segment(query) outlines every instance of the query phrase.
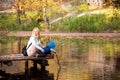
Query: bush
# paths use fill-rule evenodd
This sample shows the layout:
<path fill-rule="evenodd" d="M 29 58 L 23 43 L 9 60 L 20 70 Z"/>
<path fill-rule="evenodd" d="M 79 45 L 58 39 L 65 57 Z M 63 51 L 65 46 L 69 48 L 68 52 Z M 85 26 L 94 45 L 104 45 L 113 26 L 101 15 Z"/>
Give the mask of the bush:
<path fill-rule="evenodd" d="M 78 6 L 76 6 L 76 9 L 79 11 L 85 11 L 89 10 L 89 8 L 87 4 L 82 4 Z"/>
<path fill-rule="evenodd" d="M 57 30 L 58 27 L 59 31 L 76 32 L 112 32 L 116 31 L 119 32 L 120 30 L 120 26 L 118 25 L 120 25 L 119 21 L 120 23 L 120 18 L 117 18 L 113 17 L 115 18 L 111 17 L 108 21 L 106 17 L 108 16 L 104 14 L 91 14 L 93 15 L 88 15 L 77 18 L 69 18 L 69 19 L 62 22 L 63 23 L 58 23 L 54 24 L 52 28 L 51 29 L 51 30 L 55 29 L 53 30 Z"/>

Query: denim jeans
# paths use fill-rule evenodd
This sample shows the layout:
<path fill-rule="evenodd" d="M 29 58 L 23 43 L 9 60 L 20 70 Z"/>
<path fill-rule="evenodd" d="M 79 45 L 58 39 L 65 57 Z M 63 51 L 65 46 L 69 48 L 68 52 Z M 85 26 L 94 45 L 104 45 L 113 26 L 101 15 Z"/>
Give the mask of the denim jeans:
<path fill-rule="evenodd" d="M 45 52 L 43 53 L 39 50 L 38 49 L 38 53 L 37 51 L 39 57 L 46 57 L 48 53 L 49 55 L 51 51 L 50 50 L 49 46 L 47 46 L 43 48 Z"/>

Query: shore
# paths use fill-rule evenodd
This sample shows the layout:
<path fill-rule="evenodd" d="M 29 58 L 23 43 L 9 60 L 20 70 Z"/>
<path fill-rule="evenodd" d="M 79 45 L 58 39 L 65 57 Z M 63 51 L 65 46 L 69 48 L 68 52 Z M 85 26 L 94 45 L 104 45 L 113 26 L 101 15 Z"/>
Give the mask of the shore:
<path fill-rule="evenodd" d="M 62 32 L 64 33 L 56 32 L 41 32 L 41 36 L 64 36 L 65 37 L 66 36 L 71 37 L 69 36 L 73 37 L 71 36 L 76 37 L 120 37 L 120 33 L 70 33 L 64 32 L 66 33 Z M 19 36 L 20 37 L 31 36 L 31 31 L 21 31 L 17 32 L 8 32 L 4 35 L 9 36 Z M 1 33 L 0 32 L 0 34 L 1 34 Z"/>

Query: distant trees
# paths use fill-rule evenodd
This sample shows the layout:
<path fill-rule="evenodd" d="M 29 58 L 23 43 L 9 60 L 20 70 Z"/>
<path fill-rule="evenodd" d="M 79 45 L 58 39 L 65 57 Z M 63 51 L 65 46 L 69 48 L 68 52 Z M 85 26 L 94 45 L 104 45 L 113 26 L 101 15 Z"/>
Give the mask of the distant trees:
<path fill-rule="evenodd" d="M 3 10 L 11 8 L 13 5 L 12 5 L 14 2 L 14 0 L 0 0 L 0 11 Z"/>
<path fill-rule="evenodd" d="M 21 16 L 21 15 L 25 15 L 27 11 L 33 10 L 34 12 L 34 10 L 38 11 L 42 9 L 42 2 L 39 0 L 15 0 L 14 4 L 14 8 L 15 8 L 17 13 L 18 23 L 20 26 L 21 22 L 21 18 L 20 20 Z"/>
<path fill-rule="evenodd" d="M 30 13 L 35 12 L 36 16 L 30 15 L 29 14 L 29 18 L 33 21 L 34 20 L 36 20 L 36 24 L 39 23 L 41 22 L 39 21 L 44 21 L 44 22 L 46 25 L 48 29 L 50 24 L 49 21 L 49 17 L 55 14 L 59 11 L 60 12 L 62 12 L 60 8 L 59 3 L 58 1 L 50 0 L 15 0 L 14 5 L 14 7 L 16 11 L 18 22 L 18 23 L 20 26 L 22 22 L 21 18 L 23 14 L 24 15 L 28 17 L 27 13 L 32 12 Z"/>
<path fill-rule="evenodd" d="M 101 6 L 104 1 L 105 0 L 87 0 L 87 3 L 90 5 L 96 5 Z"/>
<path fill-rule="evenodd" d="M 113 3 L 115 7 L 119 8 L 120 6 L 120 0 L 112 0 L 112 4 Z"/>
<path fill-rule="evenodd" d="M 104 5 L 102 4 L 106 5 L 110 5 L 115 7 L 119 7 L 120 5 L 120 0 L 86 0 L 89 5 L 102 6 Z"/>

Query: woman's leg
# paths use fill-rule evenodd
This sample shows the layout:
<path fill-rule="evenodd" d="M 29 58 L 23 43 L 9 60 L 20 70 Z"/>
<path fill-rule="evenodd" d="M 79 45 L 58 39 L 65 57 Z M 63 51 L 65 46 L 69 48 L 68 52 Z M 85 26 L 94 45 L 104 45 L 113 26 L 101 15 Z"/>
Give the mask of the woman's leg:
<path fill-rule="evenodd" d="M 46 53 L 42 53 L 39 49 L 38 51 L 37 54 L 38 52 L 38 57 L 46 57 L 47 54 Z"/>

